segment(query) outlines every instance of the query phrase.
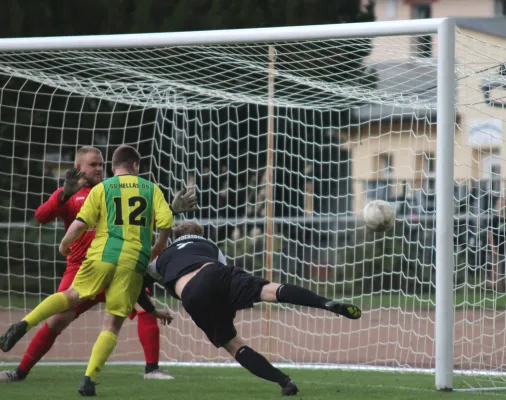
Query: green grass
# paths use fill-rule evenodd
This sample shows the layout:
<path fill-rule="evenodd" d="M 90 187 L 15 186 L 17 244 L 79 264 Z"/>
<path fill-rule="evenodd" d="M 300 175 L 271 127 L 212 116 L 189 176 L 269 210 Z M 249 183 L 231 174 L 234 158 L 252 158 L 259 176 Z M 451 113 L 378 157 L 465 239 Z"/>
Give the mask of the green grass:
<path fill-rule="evenodd" d="M 383 294 L 368 294 L 360 296 L 351 296 L 342 298 L 342 300 L 352 302 L 362 306 L 366 310 L 370 309 L 385 308 L 401 308 L 407 310 L 411 309 L 416 310 L 435 310 L 435 294 L 407 295 L 396 293 L 385 293 Z M 500 294 L 491 290 L 485 291 L 466 291 L 460 290 L 456 292 L 455 300 L 457 310 L 466 307 L 470 304 L 478 306 L 481 308 L 502 310 L 506 309 L 506 294 Z M 35 307 L 43 297 L 31 295 L 23 296 L 19 294 L 13 294 L 9 297 L 6 295 L 0 295 L 0 308 L 6 308 L 10 307 L 23 309 Z M 171 299 L 171 306 L 177 304 L 177 301 Z M 163 297 L 156 298 L 161 302 L 165 301 Z"/>
<path fill-rule="evenodd" d="M 96 390 L 100 399 L 148 399 L 203 400 L 280 399 L 280 391 L 277 385 L 254 377 L 242 368 L 169 367 L 165 369 L 176 376 L 176 380 L 164 381 L 147 381 L 142 379 L 142 366 L 110 366 L 105 367 Z M 450 399 L 461 400 L 506 398 L 506 391 L 473 393 L 462 392 L 456 393 L 443 393 L 434 391 L 434 376 L 427 374 L 390 373 L 358 371 L 321 370 L 286 370 L 297 384 L 301 392 L 295 399 L 314 400 L 332 399 L 347 400 L 427 400 Z M 40 366 L 35 369 L 25 381 L 13 383 L 0 387 L 1 399 L 24 399 L 51 400 L 79 398 L 76 390 L 82 376 L 85 367 L 64 367 Z"/>

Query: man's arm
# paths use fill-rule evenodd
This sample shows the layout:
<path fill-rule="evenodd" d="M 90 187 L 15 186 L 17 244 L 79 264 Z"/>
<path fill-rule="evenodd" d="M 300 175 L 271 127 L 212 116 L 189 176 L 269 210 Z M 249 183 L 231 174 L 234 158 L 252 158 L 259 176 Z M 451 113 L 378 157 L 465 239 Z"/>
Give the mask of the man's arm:
<path fill-rule="evenodd" d="M 35 213 L 35 218 L 40 224 L 44 224 L 49 222 L 53 220 L 62 215 L 67 198 L 65 198 L 63 192 L 63 188 L 60 188 L 52 194 L 48 200 L 38 207 Z"/>
<path fill-rule="evenodd" d="M 171 232 L 171 228 L 167 228 L 169 229 L 159 229 L 159 233 L 157 241 L 154 246 L 153 245 L 151 259 L 153 260 L 158 257 L 161 253 L 168 245 L 168 240 L 170 237 Z"/>
<path fill-rule="evenodd" d="M 103 185 L 99 184 L 92 189 L 80 210 L 76 218 L 69 228 L 61 242 L 59 250 L 62 255 L 70 255 L 70 245 L 88 229 L 96 225 L 98 221 L 101 209 L 101 199 L 103 195 Z"/>
<path fill-rule="evenodd" d="M 153 204 L 154 218 L 156 222 L 156 226 L 160 229 L 169 229 L 174 225 L 174 221 L 173 214 L 158 185 L 154 184 Z"/>
<path fill-rule="evenodd" d="M 161 320 L 163 325 L 168 325 L 172 322 L 173 318 L 169 312 L 165 310 L 157 310 L 146 292 L 145 288 L 153 284 L 156 281 L 148 275 L 145 275 L 143 283 L 143 287 L 139 296 L 137 302 L 144 310 L 153 316 Z"/>
<path fill-rule="evenodd" d="M 146 292 L 145 287 L 149 286 L 148 285 L 148 281 L 152 278 L 150 276 L 146 275 L 144 278 L 143 287 L 141 291 L 137 300 L 137 304 L 138 304 L 148 313 L 152 313 L 156 310 L 154 305 L 149 298 L 148 294 Z"/>
<path fill-rule="evenodd" d="M 101 183 L 93 187 L 76 217 L 76 219 L 80 221 L 86 225 L 90 228 L 95 226 L 98 222 L 101 213 L 102 203 L 102 199 L 104 195 L 104 187 L 102 183 Z"/>
<path fill-rule="evenodd" d="M 77 239 L 86 231 L 88 227 L 86 223 L 78 219 L 76 219 L 70 226 L 60 244 L 59 252 L 65 256 L 70 255 L 70 244 Z"/>

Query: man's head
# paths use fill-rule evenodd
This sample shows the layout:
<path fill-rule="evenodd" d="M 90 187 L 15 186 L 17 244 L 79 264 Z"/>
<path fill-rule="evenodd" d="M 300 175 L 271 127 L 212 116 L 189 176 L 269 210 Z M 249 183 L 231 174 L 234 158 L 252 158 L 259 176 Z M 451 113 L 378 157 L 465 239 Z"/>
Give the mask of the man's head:
<path fill-rule="evenodd" d="M 122 145 L 116 149 L 113 155 L 112 160 L 112 170 L 116 175 L 118 170 L 121 174 L 124 171 L 131 174 L 137 175 L 139 174 L 140 160 L 140 155 L 138 151 L 134 148 L 130 146 L 126 145 Z"/>
<path fill-rule="evenodd" d="M 195 221 L 186 221 L 172 228 L 172 234 L 174 239 L 178 238 L 185 235 L 195 235 L 204 236 L 204 229 L 202 225 Z"/>
<path fill-rule="evenodd" d="M 101 182 L 103 178 L 104 166 L 104 160 L 102 154 L 100 150 L 94 147 L 90 146 L 84 146 L 79 149 L 76 154 L 75 162 L 75 166 L 79 168 L 84 174 L 84 178 L 89 186 L 94 186 Z"/>

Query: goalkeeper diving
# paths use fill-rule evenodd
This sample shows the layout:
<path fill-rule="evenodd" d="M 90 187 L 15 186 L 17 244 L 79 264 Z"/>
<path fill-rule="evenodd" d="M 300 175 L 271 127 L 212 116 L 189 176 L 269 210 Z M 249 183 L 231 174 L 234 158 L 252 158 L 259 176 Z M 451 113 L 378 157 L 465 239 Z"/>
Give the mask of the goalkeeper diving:
<path fill-rule="evenodd" d="M 172 229 L 173 241 L 148 268 L 148 273 L 145 277 L 145 283 L 157 281 L 164 286 L 172 297 L 182 301 L 183 306 L 197 326 L 205 333 L 212 344 L 217 348 L 222 347 L 245 368 L 258 377 L 280 384 L 283 397 L 297 394 L 298 388 L 289 376 L 273 366 L 267 359 L 245 344 L 237 334 L 234 324 L 234 319 L 237 311 L 253 307 L 256 302 L 280 302 L 322 309 L 350 319 L 357 319 L 361 317 L 361 310 L 357 305 L 343 303 L 320 296 L 309 290 L 295 285 L 273 283 L 260 277 L 252 275 L 237 267 L 227 266 L 225 257 L 216 245 L 204 237 L 203 227 L 196 222 L 187 221 Z"/>

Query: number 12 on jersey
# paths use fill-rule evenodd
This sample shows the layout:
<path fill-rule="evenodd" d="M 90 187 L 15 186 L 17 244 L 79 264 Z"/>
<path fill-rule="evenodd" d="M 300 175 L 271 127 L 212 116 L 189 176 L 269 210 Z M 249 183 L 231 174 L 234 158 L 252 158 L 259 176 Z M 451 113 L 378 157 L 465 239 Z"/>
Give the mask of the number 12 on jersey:
<path fill-rule="evenodd" d="M 124 225 L 124 218 L 128 218 L 128 221 L 130 225 L 146 227 L 146 217 L 141 215 L 147 208 L 147 201 L 144 197 L 138 196 L 133 196 L 128 199 L 128 204 L 131 209 L 124 211 L 122 205 L 122 201 L 121 197 L 114 197 L 113 200 L 115 204 L 115 225 Z"/>

